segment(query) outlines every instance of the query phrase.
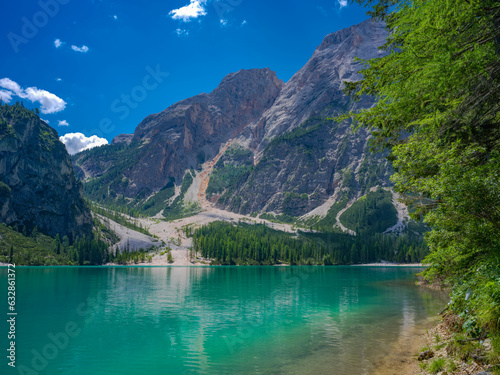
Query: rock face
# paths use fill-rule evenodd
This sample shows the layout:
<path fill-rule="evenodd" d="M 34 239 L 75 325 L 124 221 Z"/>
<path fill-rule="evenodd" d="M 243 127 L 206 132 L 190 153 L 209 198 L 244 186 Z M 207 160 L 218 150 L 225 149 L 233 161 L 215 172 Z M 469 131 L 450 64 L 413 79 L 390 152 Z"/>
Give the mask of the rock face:
<path fill-rule="evenodd" d="M 363 129 L 353 133 L 349 122 L 337 123 L 328 119 L 347 111 L 370 107 L 375 101 L 367 97 L 355 103 L 342 93 L 343 81 L 357 80 L 363 64 L 353 61 L 355 57 L 365 58 L 378 57 L 382 53 L 378 47 L 384 44 L 387 35 L 383 24 L 370 20 L 326 36 L 309 61 L 285 84 L 269 69 L 242 70 L 227 76 L 213 92 L 196 96 L 177 103 L 162 112 L 148 116 L 139 124 L 133 135 L 120 135 L 108 146 L 83 152 L 73 157 L 86 181 L 86 191 L 90 198 L 105 203 L 139 207 L 173 180 L 178 187 L 187 169 L 200 169 L 203 163 L 212 161 L 216 155 L 218 161 L 214 167 L 206 190 L 209 201 L 221 208 L 246 214 L 269 212 L 297 217 L 308 213 L 324 204 L 355 199 L 374 186 L 389 186 L 390 167 L 382 155 L 371 154 L 368 150 L 369 133 Z M 166 206 L 173 198 L 169 201 L 162 198 Z M 225 154 L 218 154 L 222 148 Z"/>
<path fill-rule="evenodd" d="M 6 105 L 0 106 L 0 222 L 16 226 L 21 230 L 24 226 L 29 234 L 36 226 L 40 232 L 52 236 L 59 234 L 72 240 L 78 236 L 91 235 L 92 227 L 92 220 L 90 212 L 83 199 L 82 185 L 76 180 L 72 167 L 71 160 L 64 145 L 60 142 L 56 131 L 49 126 L 33 113 L 20 105 L 10 106 Z"/>
<path fill-rule="evenodd" d="M 111 143 L 113 145 L 120 144 L 129 145 L 131 142 L 133 138 L 133 134 L 119 134 L 118 136 L 114 137 Z"/>
<path fill-rule="evenodd" d="M 354 57 L 367 58 L 380 56 L 379 46 L 383 45 L 387 34 L 383 24 L 370 20 L 326 36 L 309 61 L 285 85 L 274 103 L 259 120 L 249 125 L 241 134 L 237 141 L 255 151 L 257 164 L 246 179 L 241 178 L 219 198 L 219 207 L 246 214 L 265 211 L 298 216 L 303 215 L 325 202 L 333 194 L 350 198 L 358 196 L 374 185 L 388 186 L 390 168 L 383 157 L 370 154 L 367 145 L 369 134 L 363 129 L 353 134 L 349 122 L 336 123 L 327 119 L 347 111 L 370 107 L 375 102 L 369 97 L 355 103 L 343 94 L 343 81 L 357 80 L 361 78 L 357 73 L 362 66 Z"/>
<path fill-rule="evenodd" d="M 139 195 L 148 195 L 169 183 L 172 177 L 180 184 L 186 169 L 197 168 L 203 163 L 217 155 L 220 145 L 236 135 L 248 124 L 256 121 L 266 109 L 272 106 L 283 84 L 270 69 L 253 69 L 240 71 L 226 76 L 215 90 L 208 94 L 204 93 L 177 103 L 159 113 L 148 116 L 137 126 L 127 152 L 118 158 L 105 151 L 100 152 L 85 152 L 76 157 L 76 164 L 85 171 L 87 177 L 99 177 L 119 170 L 119 176 L 109 182 L 113 194 L 122 194 L 127 197 L 135 197 Z M 124 142 L 115 142 L 116 151 L 123 150 Z"/>
<path fill-rule="evenodd" d="M 383 23 L 368 20 L 360 24 L 327 35 L 315 51 L 310 59 L 284 86 L 272 107 L 268 109 L 258 121 L 250 125 L 246 131 L 242 133 L 242 137 L 251 140 L 251 144 L 260 155 L 271 139 L 295 128 L 311 117 L 343 112 L 347 109 L 352 109 L 348 98 L 342 92 L 343 85 L 341 81 L 356 81 L 362 77 L 356 73 L 362 68 L 362 64 L 354 61 L 355 57 L 366 59 L 380 56 L 383 52 L 378 48 L 384 44 L 387 34 Z M 371 106 L 373 102 L 367 99 L 356 105 L 360 108 Z"/>

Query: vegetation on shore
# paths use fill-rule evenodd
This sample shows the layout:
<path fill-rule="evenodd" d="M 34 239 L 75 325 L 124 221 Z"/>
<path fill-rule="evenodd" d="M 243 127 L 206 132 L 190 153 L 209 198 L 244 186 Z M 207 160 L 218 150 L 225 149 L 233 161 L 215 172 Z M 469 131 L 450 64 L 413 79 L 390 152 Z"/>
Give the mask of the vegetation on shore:
<path fill-rule="evenodd" d="M 108 245 L 98 237 L 94 239 L 84 237 L 78 238 L 71 244 L 67 236 L 62 238 L 58 235 L 53 238 L 39 233 L 36 228 L 30 233 L 20 233 L 7 226 L 0 224 L 0 262 L 5 262 L 14 263 L 17 265 L 42 265 L 46 266 L 61 265 L 100 265 L 110 260 L 108 249 Z"/>
<path fill-rule="evenodd" d="M 269 265 L 276 264 L 305 265 L 331 265 L 367 263 L 385 261 L 403 263 L 419 263 L 427 253 L 427 248 L 421 237 L 408 235 L 396 236 L 384 235 L 377 233 L 365 236 L 351 236 L 346 234 L 330 233 L 315 233 L 299 232 L 297 235 L 276 230 L 261 224 L 250 224 L 240 223 L 236 225 L 224 222 L 214 222 L 193 231 L 189 230 L 186 234 L 193 236 L 193 249 L 204 258 L 212 259 L 212 264 L 236 265 Z"/>
<path fill-rule="evenodd" d="M 390 34 L 384 49 L 388 52 L 386 56 L 365 61 L 367 67 L 361 72 L 363 79 L 357 82 L 346 82 L 346 92 L 358 98 L 367 95 L 377 96 L 379 102 L 372 108 L 349 114 L 359 126 L 367 127 L 372 130 L 373 138 L 372 146 L 378 150 L 389 148 L 395 171 L 392 178 L 397 192 L 404 196 L 415 217 L 421 217 L 433 229 L 425 235 L 431 251 L 424 261 L 431 266 L 422 274 L 430 282 L 438 282 L 451 288 L 450 310 L 459 317 L 460 329 L 472 338 L 487 335 L 497 340 L 500 335 L 500 116 L 500 8 L 497 0 L 352 0 L 357 3 L 374 6 L 369 13 L 375 18 L 385 21 Z"/>

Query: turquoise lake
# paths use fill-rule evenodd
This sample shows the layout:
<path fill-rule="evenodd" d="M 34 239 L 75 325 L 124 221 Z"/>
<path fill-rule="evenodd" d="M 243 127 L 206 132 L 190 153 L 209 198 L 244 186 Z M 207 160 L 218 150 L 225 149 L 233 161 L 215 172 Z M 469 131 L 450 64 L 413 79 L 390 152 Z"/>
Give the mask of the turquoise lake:
<path fill-rule="evenodd" d="M 422 268 L 374 267 L 35 267 L 18 267 L 16 271 L 16 370 L 8 368 L 6 356 L 2 355 L 1 373 L 16 374 L 30 369 L 39 374 L 97 375 L 102 374 L 370 374 L 377 359 L 388 353 L 400 335 L 442 309 L 446 301 L 441 294 L 415 286 L 415 275 Z M 2 310 L 5 318 L 7 310 L 7 268 L 1 268 L 0 283 L 3 287 Z M 3 354 L 8 348 L 7 337 L 8 325 L 4 319 L 1 342 Z"/>

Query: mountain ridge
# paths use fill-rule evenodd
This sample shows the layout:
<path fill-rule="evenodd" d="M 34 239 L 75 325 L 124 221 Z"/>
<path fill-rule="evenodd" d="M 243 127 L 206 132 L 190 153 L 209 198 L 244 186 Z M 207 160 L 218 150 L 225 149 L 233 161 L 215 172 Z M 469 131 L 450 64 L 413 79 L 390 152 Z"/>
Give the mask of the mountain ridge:
<path fill-rule="evenodd" d="M 343 81 L 359 79 L 358 71 L 364 66 L 355 57 L 368 58 L 381 56 L 384 52 L 378 48 L 384 44 L 387 34 L 383 23 L 370 20 L 327 35 L 308 61 L 288 82 L 284 83 L 269 68 L 244 70 L 227 75 L 211 93 L 203 93 L 176 103 L 161 112 L 147 116 L 137 127 L 133 135 L 119 135 L 112 141 L 112 145 L 86 151 L 74 156 L 75 165 L 84 171 L 86 193 L 89 198 L 109 207 L 139 214 L 155 215 L 163 210 L 165 217 L 171 219 L 197 213 L 205 204 L 247 215 L 284 215 L 295 220 L 315 212 L 307 222 L 314 223 L 329 215 L 328 207 L 356 200 L 375 187 L 392 187 L 390 180 L 391 166 L 382 154 L 370 154 L 368 147 L 369 132 L 362 129 L 353 134 L 349 120 L 338 123 L 328 119 L 351 110 L 367 108 L 374 104 L 374 98 L 364 97 L 356 103 L 343 94 Z"/>

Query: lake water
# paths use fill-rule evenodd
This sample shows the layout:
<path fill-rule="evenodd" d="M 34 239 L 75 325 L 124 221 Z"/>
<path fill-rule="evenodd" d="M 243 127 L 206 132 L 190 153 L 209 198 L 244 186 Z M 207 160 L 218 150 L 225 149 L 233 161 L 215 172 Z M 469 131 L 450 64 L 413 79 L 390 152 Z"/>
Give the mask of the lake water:
<path fill-rule="evenodd" d="M 232 374 L 369 374 L 377 358 L 387 354 L 400 335 L 442 309 L 445 302 L 437 293 L 415 286 L 414 273 L 423 270 L 418 268 L 344 267 L 89 267 L 25 267 L 16 269 L 16 323 L 17 371 L 7 368 L 7 358 L 2 354 L 1 373 L 16 373 L 20 370 L 37 370 L 29 374 Z M 2 314 L 7 313 L 7 270 L 3 267 L 0 272 Z M 6 354 L 8 325 L 4 320 L 1 339 L 2 351 Z"/>

